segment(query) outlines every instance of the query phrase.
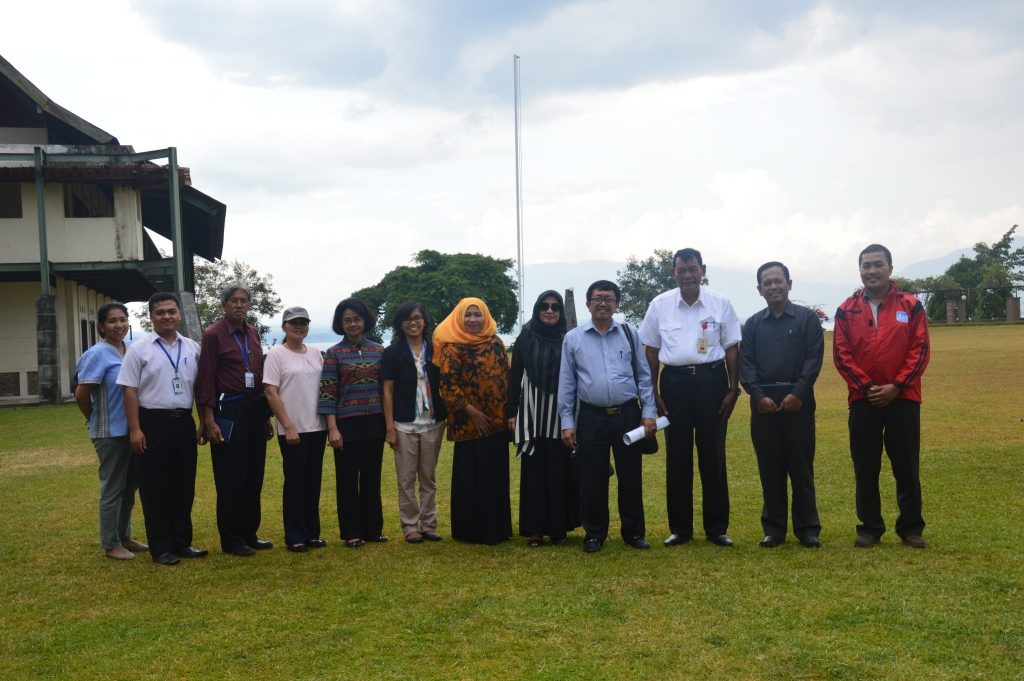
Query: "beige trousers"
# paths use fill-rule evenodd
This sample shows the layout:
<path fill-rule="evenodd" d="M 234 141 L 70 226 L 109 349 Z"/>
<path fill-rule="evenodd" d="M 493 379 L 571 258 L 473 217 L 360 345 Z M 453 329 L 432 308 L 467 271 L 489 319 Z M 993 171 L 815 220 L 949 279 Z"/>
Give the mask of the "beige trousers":
<path fill-rule="evenodd" d="M 421 433 L 396 432 L 397 441 L 394 450 L 399 511 L 403 535 L 408 536 L 413 532 L 436 533 L 437 526 L 436 513 L 436 487 L 435 470 L 445 428 L 440 427 L 430 431 Z M 419 481 L 419 502 L 416 498 L 416 486 L 417 476 Z"/>

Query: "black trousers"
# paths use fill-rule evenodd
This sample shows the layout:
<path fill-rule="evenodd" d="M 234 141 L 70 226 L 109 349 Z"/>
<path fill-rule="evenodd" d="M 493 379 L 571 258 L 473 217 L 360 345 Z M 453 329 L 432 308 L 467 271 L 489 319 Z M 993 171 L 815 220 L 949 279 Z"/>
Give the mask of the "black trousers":
<path fill-rule="evenodd" d="M 161 410 L 140 409 L 139 413 L 140 426 L 146 438 L 146 451 L 142 454 L 134 455 L 137 459 L 140 498 L 143 508 L 149 551 L 154 557 L 191 546 L 193 531 L 191 513 L 194 496 L 197 461 L 196 427 L 190 411 L 176 417 Z"/>
<path fill-rule="evenodd" d="M 283 518 L 286 543 L 290 545 L 302 544 L 320 538 L 320 524 L 319 505 L 321 490 L 323 459 L 327 435 L 326 431 L 299 433 L 299 443 L 291 446 L 283 435 L 278 436 L 284 476 L 283 493 Z"/>
<path fill-rule="evenodd" d="M 223 551 L 231 551 L 243 545 L 253 545 L 258 539 L 257 533 L 261 522 L 261 495 L 265 469 L 267 434 L 267 405 L 261 398 L 244 398 L 225 403 L 220 407 L 220 416 L 235 422 L 230 442 L 211 445 L 212 464 L 217 494 L 216 512 L 221 544 Z"/>
<path fill-rule="evenodd" d="M 720 423 L 719 409 L 728 391 L 728 376 L 724 362 L 715 367 L 699 369 L 693 374 L 666 367 L 661 372 L 660 393 L 667 407 L 670 424 L 666 430 L 666 481 L 668 521 L 671 532 L 689 538 L 693 533 L 693 447 L 696 442 L 699 470 L 703 494 L 703 524 L 706 536 L 713 537 L 727 533 L 729 518 L 729 503 L 725 448 L 727 426 Z"/>
<path fill-rule="evenodd" d="M 642 455 L 640 443 L 628 446 L 623 443 L 623 434 L 640 425 L 640 406 L 634 402 L 615 415 L 609 415 L 581 407 L 577 419 L 577 455 L 580 477 L 580 518 L 587 537 L 603 541 L 607 538 L 609 523 L 608 494 L 610 457 L 609 448 L 613 454 L 618 488 L 618 507 L 622 538 L 643 537 L 646 533 L 642 491 Z"/>
<path fill-rule="evenodd" d="M 344 450 L 334 449 L 336 481 L 336 496 L 340 536 L 344 540 L 375 538 L 383 533 L 383 519 L 381 493 L 381 474 L 384 440 L 380 438 L 363 440 L 344 440 Z"/>
<path fill-rule="evenodd" d="M 920 448 L 920 403 L 899 399 L 882 408 L 874 407 L 866 399 L 854 402 L 849 409 L 850 446 L 856 481 L 856 509 L 860 522 L 856 531 L 880 537 L 886 530 L 882 516 L 879 483 L 883 444 L 896 482 L 897 503 L 900 511 L 896 524 L 896 532 L 900 537 L 923 534 L 925 522 L 922 516 L 922 496 L 919 474 Z"/>
<path fill-rule="evenodd" d="M 763 494 L 763 506 L 761 520 L 764 533 L 775 537 L 785 537 L 787 532 L 787 476 L 792 486 L 792 514 L 794 535 L 799 538 L 817 537 L 820 532 L 820 521 L 816 506 L 813 470 L 815 450 L 815 402 L 809 399 L 799 412 L 764 414 L 752 410 L 750 428 L 752 441 L 757 458 Z"/>

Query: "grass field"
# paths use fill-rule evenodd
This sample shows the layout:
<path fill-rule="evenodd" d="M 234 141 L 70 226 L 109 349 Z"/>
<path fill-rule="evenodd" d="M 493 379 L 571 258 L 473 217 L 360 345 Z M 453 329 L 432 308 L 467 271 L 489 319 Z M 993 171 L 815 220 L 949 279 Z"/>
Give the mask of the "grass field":
<path fill-rule="evenodd" d="M 730 427 L 728 457 L 735 549 L 721 549 L 703 541 L 665 550 L 664 453 L 645 459 L 645 503 L 651 551 L 623 547 L 615 519 L 604 552 L 584 555 L 580 530 L 564 546 L 528 549 L 520 537 L 499 547 L 467 546 L 448 539 L 449 444 L 438 468 L 441 544 L 410 545 L 400 541 L 392 464 L 385 455 L 384 491 L 387 544 L 348 550 L 337 539 L 332 460 L 326 456 L 322 513 L 327 549 L 298 555 L 282 550 L 280 457 L 274 442 L 268 455 L 262 534 L 278 546 L 247 560 L 222 555 L 217 549 L 213 483 L 207 447 L 201 448 L 195 512 L 195 545 L 211 549 L 210 557 L 165 569 L 143 557 L 130 563 L 107 560 L 98 546 L 96 457 L 75 407 L 0 409 L 0 493 L 4 516 L 0 547 L 0 679 L 148 679 L 152 678 L 357 679 L 1022 679 L 1024 671 L 1024 325 L 933 329 L 934 351 L 924 384 L 922 474 L 929 550 L 903 548 L 890 531 L 877 549 L 854 549 L 853 473 L 847 449 L 845 391 L 829 360 L 818 384 L 818 448 L 816 476 L 824 549 L 808 551 L 792 540 L 775 550 L 760 549 L 760 488 L 748 431 L 749 409 L 738 409 Z M 895 521 L 894 485 L 883 467 L 883 509 L 890 529 Z M 518 464 L 513 465 L 513 514 L 517 513 Z M 143 536 L 141 506 L 136 506 L 136 534 Z"/>

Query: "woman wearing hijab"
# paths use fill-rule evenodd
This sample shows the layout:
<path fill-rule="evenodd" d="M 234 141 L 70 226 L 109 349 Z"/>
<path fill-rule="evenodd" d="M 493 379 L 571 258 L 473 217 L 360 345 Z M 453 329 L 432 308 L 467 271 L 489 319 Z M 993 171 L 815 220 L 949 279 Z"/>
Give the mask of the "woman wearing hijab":
<path fill-rule="evenodd" d="M 329 443 L 334 449 L 337 504 L 340 534 L 347 547 L 356 548 L 367 542 L 387 542 L 387 537 L 382 534 L 383 520 L 380 486 L 385 430 L 379 373 L 382 345 L 365 337 L 373 330 L 375 322 L 366 305 L 358 299 L 348 298 L 340 302 L 336 308 L 331 328 L 344 338 L 326 351 L 324 359 L 317 412 L 325 416 Z"/>
<path fill-rule="evenodd" d="M 512 535 L 509 489 L 508 438 L 504 408 L 508 379 L 508 359 L 504 344 L 495 334 L 496 324 L 484 302 L 477 297 L 463 298 L 434 332 L 435 363 L 441 368 L 441 396 L 448 410 L 448 437 L 454 444 L 451 502 L 452 534 L 454 538 L 473 543 L 495 544 L 508 540 Z"/>
<path fill-rule="evenodd" d="M 413 544 L 442 540 L 437 530 L 435 493 L 436 489 L 435 469 L 444 431 L 446 411 L 440 393 L 439 368 L 432 362 L 431 323 L 419 302 L 405 301 L 394 313 L 392 344 L 384 349 L 380 366 L 383 391 L 383 410 L 386 427 L 385 439 L 394 451 L 400 521 L 406 541 Z M 419 480 L 419 502 L 416 497 L 417 476 Z"/>
<path fill-rule="evenodd" d="M 116 382 L 127 346 L 124 340 L 130 328 L 127 307 L 119 302 L 109 302 L 100 306 L 97 313 L 98 330 L 101 340 L 82 354 L 77 366 L 78 385 L 74 394 L 78 407 L 85 417 L 99 462 L 99 515 L 101 544 L 107 557 L 118 560 L 129 560 L 135 557 L 134 552 L 147 550 L 148 546 L 131 538 L 131 519 L 137 483 L 129 442 L 128 427 L 124 411 L 123 390 Z"/>
<path fill-rule="evenodd" d="M 529 537 L 529 547 L 542 546 L 544 536 L 549 536 L 555 545 L 565 541 L 566 533 L 579 525 L 578 510 L 578 475 L 574 469 L 575 461 L 563 443 L 557 405 L 557 394 L 562 342 L 567 327 L 562 296 L 553 290 L 541 293 L 534 306 L 532 318 L 523 328 L 513 347 L 506 411 L 509 429 L 513 431 L 521 463 L 520 509 L 520 536 Z"/>

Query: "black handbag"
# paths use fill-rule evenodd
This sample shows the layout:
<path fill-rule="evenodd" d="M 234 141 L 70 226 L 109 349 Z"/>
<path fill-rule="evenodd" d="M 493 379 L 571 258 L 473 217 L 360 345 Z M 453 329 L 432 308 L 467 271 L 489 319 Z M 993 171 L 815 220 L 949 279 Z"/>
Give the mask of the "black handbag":
<path fill-rule="evenodd" d="M 624 329 L 632 352 L 632 370 L 638 393 L 638 402 L 640 391 L 639 387 L 637 361 L 638 362 L 637 348 L 632 335 L 633 332 L 632 327 L 627 324 L 623 324 Z M 640 440 L 641 450 L 642 454 L 646 455 L 658 453 L 659 444 L 656 436 L 651 438 L 644 437 Z"/>

